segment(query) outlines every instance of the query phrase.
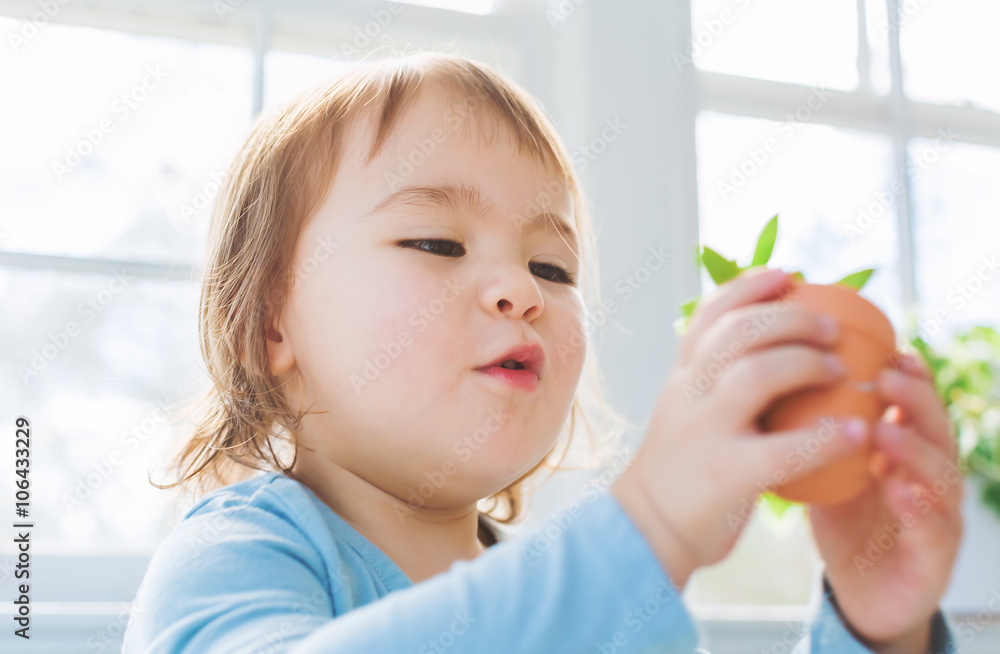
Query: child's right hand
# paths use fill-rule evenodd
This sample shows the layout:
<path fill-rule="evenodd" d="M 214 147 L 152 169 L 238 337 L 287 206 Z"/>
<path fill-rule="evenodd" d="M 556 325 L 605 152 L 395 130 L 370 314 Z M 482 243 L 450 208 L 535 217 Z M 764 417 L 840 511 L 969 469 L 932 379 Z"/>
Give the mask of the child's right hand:
<path fill-rule="evenodd" d="M 840 429 L 820 431 L 820 426 L 762 435 L 756 420 L 776 398 L 805 387 L 829 384 L 845 373 L 828 349 L 838 339 L 834 321 L 778 297 L 791 283 L 783 271 L 758 267 L 738 276 L 701 301 L 680 344 L 678 358 L 658 398 L 636 459 L 614 484 L 612 492 L 651 545 L 674 584 L 682 589 L 696 568 L 721 561 L 734 546 L 760 491 L 807 474 L 854 451 L 866 437 L 864 421 L 836 422 Z"/>

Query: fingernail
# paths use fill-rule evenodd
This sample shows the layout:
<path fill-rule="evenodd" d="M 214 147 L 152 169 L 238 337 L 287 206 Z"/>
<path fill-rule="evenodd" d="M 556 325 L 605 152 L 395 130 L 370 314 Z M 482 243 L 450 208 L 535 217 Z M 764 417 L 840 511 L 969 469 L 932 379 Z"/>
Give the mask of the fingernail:
<path fill-rule="evenodd" d="M 835 319 L 828 315 L 822 315 L 820 318 L 820 325 L 822 337 L 826 341 L 832 341 L 836 338 L 838 331 L 838 325 Z"/>
<path fill-rule="evenodd" d="M 759 266 L 753 266 L 742 274 L 746 276 L 768 276 L 777 277 L 784 274 L 782 270 L 775 268 L 769 268 L 760 264 Z"/>
<path fill-rule="evenodd" d="M 867 424 L 863 419 L 857 418 L 853 418 L 848 420 L 847 420 L 844 426 L 844 434 L 849 440 L 855 443 L 861 442 L 865 434 Z"/>
<path fill-rule="evenodd" d="M 824 358 L 827 366 L 831 373 L 839 377 L 840 376 L 846 373 L 846 367 L 838 356 L 834 354 L 826 354 Z"/>
<path fill-rule="evenodd" d="M 901 380 L 901 373 L 891 369 L 885 369 L 880 373 L 881 381 L 884 389 L 891 391 L 897 390 Z"/>

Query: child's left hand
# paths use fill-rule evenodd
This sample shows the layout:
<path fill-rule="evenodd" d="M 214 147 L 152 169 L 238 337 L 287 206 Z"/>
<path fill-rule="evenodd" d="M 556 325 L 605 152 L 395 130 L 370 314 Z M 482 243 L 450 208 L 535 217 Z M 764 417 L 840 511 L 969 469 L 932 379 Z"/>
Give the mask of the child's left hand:
<path fill-rule="evenodd" d="M 876 482 L 858 498 L 836 506 L 809 505 L 807 511 L 820 554 L 825 561 L 826 575 L 847 628 L 864 644 L 875 652 L 926 654 L 930 645 L 930 622 L 947 587 L 963 531 L 963 520 L 960 510 L 964 484 L 957 463 L 957 446 L 947 413 L 935 389 L 930 372 L 919 356 L 903 355 L 897 371 L 883 371 L 878 390 L 892 407 L 889 419 L 880 421 L 870 436 L 884 461 Z M 910 483 L 917 494 L 911 496 Z"/>

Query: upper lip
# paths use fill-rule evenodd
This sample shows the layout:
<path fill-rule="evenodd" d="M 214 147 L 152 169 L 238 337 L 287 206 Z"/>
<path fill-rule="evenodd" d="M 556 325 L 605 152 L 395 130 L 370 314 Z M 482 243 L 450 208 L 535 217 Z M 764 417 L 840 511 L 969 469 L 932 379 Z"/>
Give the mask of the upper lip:
<path fill-rule="evenodd" d="M 493 361 L 477 369 L 482 370 L 498 365 L 509 359 L 519 362 L 538 376 L 544 364 L 545 355 L 543 350 L 540 345 L 531 342 L 527 342 L 513 346 Z"/>

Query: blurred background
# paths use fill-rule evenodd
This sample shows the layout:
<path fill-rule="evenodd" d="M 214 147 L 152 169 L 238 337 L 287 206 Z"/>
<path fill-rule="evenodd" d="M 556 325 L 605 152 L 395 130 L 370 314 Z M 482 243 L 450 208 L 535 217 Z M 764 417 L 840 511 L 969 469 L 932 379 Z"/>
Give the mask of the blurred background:
<path fill-rule="evenodd" d="M 223 0 L 37 0 L 0 3 L 0 420 L 12 437 L 17 415 L 32 419 L 33 640 L 30 646 L 0 635 L 3 651 L 118 651 L 130 605 L 151 553 L 187 508 L 147 482 L 184 426 L 166 417 L 205 388 L 196 325 L 198 282 L 208 214 L 227 166 L 256 115 L 370 58 L 394 51 L 443 50 L 477 58 L 515 80 L 538 98 L 575 158 L 599 232 L 601 295 L 616 305 L 594 342 L 612 404 L 641 426 L 675 356 L 674 322 L 679 304 L 713 287 L 693 261 L 699 243 L 748 264 L 756 237 L 771 215 L 781 215 L 773 264 L 825 283 L 862 268 L 878 269 L 863 292 L 889 315 L 900 334 L 948 353 L 976 327 L 988 345 L 1000 317 L 997 271 L 1000 237 L 1000 42 L 994 36 L 1000 5 L 993 0 L 632 0 L 423 0 L 405 3 Z M 695 575 L 684 596 L 706 628 L 712 652 L 777 651 L 801 619 L 820 563 L 800 509 L 780 514 L 758 511 L 730 559 Z M 989 503 L 968 492 L 969 532 L 946 608 L 973 627 L 966 651 L 998 651 L 1000 519 Z M 992 461 L 1000 413 L 992 403 L 998 349 L 974 346 L 969 360 L 988 364 L 978 374 L 974 422 L 965 423 L 966 448 Z M 580 496 L 593 473 L 571 473 L 542 486 L 527 526 Z M 13 545 L 6 536 L 0 544 L 2 613 L 11 614 Z M 646 263 L 652 247 L 668 252 L 668 265 L 653 271 Z M 0 449 L 0 469 L 14 470 L 13 446 Z M 0 506 L 14 505 L 13 483 L 2 484 Z"/>

